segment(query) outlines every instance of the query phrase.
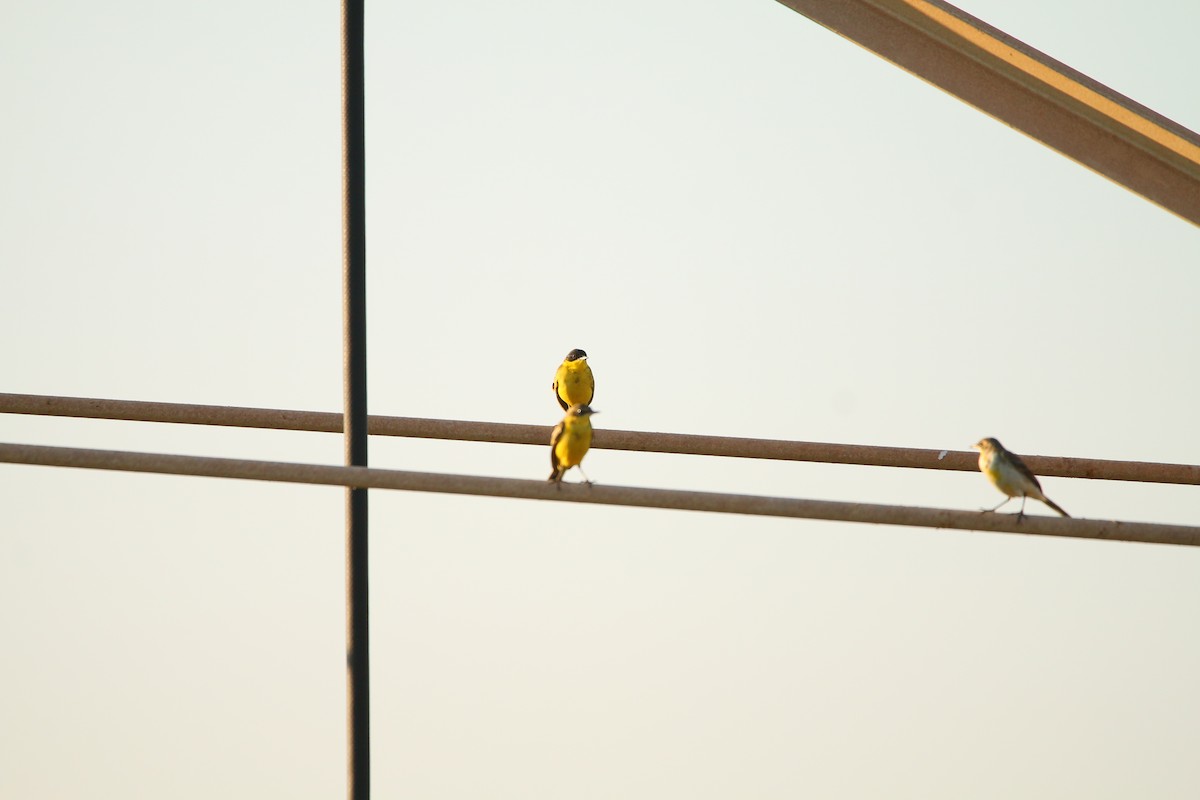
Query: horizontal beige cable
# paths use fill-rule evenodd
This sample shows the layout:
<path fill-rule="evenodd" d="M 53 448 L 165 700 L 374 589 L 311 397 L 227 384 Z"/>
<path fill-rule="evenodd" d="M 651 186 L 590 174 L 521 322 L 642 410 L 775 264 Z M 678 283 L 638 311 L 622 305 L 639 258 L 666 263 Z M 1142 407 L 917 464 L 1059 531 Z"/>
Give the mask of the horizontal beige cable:
<path fill-rule="evenodd" d="M 631 451 L 964 471 L 977 471 L 977 454 L 972 451 L 941 450 L 596 429 L 593 448 Z M 338 413 L 0 393 L 0 413 L 8 413 L 341 433 L 343 416 Z M 380 416 L 370 416 L 369 432 L 376 435 L 548 446 L 551 426 Z M 1021 455 L 1034 472 L 1043 476 L 1200 485 L 1200 466 L 1194 465 Z"/>
<path fill-rule="evenodd" d="M 1193 546 L 1200 545 L 1200 527 L 1026 515 L 1018 521 L 1017 515 L 944 509 L 613 486 L 557 485 L 543 481 L 403 471 L 374 468 L 276 462 L 0 443 L 0 462 L 22 464 L 385 489 L 682 510 L 1011 533 Z"/>

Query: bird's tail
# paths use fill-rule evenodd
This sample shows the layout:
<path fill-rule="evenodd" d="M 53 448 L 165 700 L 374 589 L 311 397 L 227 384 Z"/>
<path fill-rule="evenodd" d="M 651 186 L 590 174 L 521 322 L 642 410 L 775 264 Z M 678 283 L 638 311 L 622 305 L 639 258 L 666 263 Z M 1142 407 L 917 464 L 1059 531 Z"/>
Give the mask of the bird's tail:
<path fill-rule="evenodd" d="M 556 467 L 552 472 L 547 480 L 549 482 L 553 482 L 557 483 L 561 482 L 564 472 L 561 468 Z"/>
<path fill-rule="evenodd" d="M 1065 510 L 1045 496 L 1042 496 L 1042 501 L 1056 512 L 1064 517 L 1070 518 L 1070 515 Z"/>

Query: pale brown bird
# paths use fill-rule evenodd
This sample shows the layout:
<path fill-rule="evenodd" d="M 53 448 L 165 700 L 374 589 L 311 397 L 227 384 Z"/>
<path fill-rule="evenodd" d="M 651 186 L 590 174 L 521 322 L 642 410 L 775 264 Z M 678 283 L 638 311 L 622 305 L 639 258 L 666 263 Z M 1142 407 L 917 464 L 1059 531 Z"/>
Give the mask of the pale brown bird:
<path fill-rule="evenodd" d="M 1037 478 L 1023 461 L 1015 454 L 1005 449 L 997 439 L 988 437 L 971 446 L 980 452 L 979 461 L 979 468 L 997 488 L 1007 496 L 1001 503 L 985 512 L 994 512 L 1015 497 L 1021 497 L 1022 503 L 1018 516 L 1018 521 L 1024 514 L 1025 499 L 1029 497 L 1039 500 L 1064 517 L 1071 517 L 1066 511 L 1045 496 Z"/>

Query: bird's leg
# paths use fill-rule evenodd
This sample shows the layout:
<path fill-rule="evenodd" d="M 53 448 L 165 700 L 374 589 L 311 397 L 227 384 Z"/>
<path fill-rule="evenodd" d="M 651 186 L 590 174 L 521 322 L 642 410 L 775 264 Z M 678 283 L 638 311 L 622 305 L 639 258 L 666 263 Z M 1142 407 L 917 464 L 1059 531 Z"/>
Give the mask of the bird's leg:
<path fill-rule="evenodd" d="M 1012 497 L 1006 497 L 1002 502 L 995 506 L 991 508 L 982 509 L 981 511 L 984 513 L 991 513 L 996 511 L 1012 499 Z"/>
<path fill-rule="evenodd" d="M 1022 498 L 1021 508 L 1016 516 L 1018 525 L 1023 518 L 1024 514 L 1024 510 L 1026 499 L 1026 497 L 1023 493 Z"/>
<path fill-rule="evenodd" d="M 590 487 L 592 485 L 592 481 L 591 481 L 583 470 L 581 465 L 576 465 L 584 479 L 584 483 Z"/>

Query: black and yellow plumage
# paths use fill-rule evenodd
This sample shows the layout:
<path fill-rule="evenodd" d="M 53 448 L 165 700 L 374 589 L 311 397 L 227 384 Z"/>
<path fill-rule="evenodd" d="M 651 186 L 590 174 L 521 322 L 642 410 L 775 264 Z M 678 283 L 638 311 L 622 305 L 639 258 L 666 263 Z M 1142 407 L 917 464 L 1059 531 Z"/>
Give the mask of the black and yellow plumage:
<path fill-rule="evenodd" d="M 587 362 L 587 353 L 581 349 L 572 349 L 557 369 L 552 387 L 558 402 L 564 411 L 575 405 L 589 405 L 594 399 L 594 376 Z"/>
<path fill-rule="evenodd" d="M 573 467 L 579 467 L 585 482 L 590 483 L 582 469 L 581 462 L 590 447 L 592 440 L 592 428 L 589 417 L 595 413 L 587 404 L 575 404 L 570 407 L 564 417 L 554 429 L 551 438 L 551 447 L 550 458 L 552 470 L 548 480 L 557 484 L 561 482 L 566 472 Z"/>

